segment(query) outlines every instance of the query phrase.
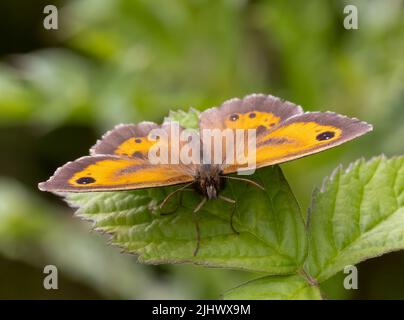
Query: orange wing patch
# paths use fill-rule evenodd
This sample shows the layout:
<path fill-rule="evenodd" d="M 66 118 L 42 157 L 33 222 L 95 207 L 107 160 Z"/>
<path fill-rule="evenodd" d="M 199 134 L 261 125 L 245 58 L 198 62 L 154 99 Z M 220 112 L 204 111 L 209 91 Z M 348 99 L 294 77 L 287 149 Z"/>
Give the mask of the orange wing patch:
<path fill-rule="evenodd" d="M 257 164 L 264 162 L 269 159 L 280 159 L 298 154 L 301 154 L 314 148 L 319 149 L 324 145 L 328 145 L 341 137 L 342 129 L 329 125 L 321 125 L 315 122 L 298 122 L 283 126 L 282 126 L 276 130 L 260 137 L 257 142 L 256 158 Z"/>
<path fill-rule="evenodd" d="M 274 113 L 255 111 L 251 111 L 246 113 L 236 113 L 238 112 L 233 113 L 226 118 L 224 122 L 226 128 L 237 129 L 256 129 L 259 127 L 264 127 L 265 129 L 269 129 L 273 127 L 279 123 L 281 119 L 280 117 L 273 114 Z"/>
<path fill-rule="evenodd" d="M 140 157 L 147 157 L 148 152 L 152 146 L 156 143 L 158 143 L 154 140 L 151 140 L 150 141 L 148 137 L 135 137 L 127 140 L 122 143 L 118 146 L 114 152 L 115 155 L 123 156 Z"/>
<path fill-rule="evenodd" d="M 99 155 L 103 154 L 110 155 L 116 155 L 124 157 L 147 158 L 148 151 L 157 141 L 149 138 L 149 134 L 151 130 L 159 128 L 157 124 L 150 122 L 142 122 L 136 125 L 130 124 L 122 124 L 107 132 L 90 150 L 90 155 Z"/>
<path fill-rule="evenodd" d="M 47 181 L 39 185 L 40 189 L 45 191 L 66 192 L 101 191 L 127 190 L 134 189 L 178 184 L 192 181 L 193 177 L 185 173 L 181 170 L 181 166 L 159 165 L 153 165 L 141 159 L 127 159 L 114 156 L 88 156 L 69 163 L 58 169 L 52 177 Z"/>
<path fill-rule="evenodd" d="M 270 95 L 258 94 L 252 94 L 241 99 L 235 98 L 224 102 L 220 107 L 208 109 L 200 114 L 200 129 L 224 129 L 228 128 L 239 129 L 256 129 L 260 127 L 270 128 L 291 117 L 303 113 L 302 108 L 295 104 Z"/>

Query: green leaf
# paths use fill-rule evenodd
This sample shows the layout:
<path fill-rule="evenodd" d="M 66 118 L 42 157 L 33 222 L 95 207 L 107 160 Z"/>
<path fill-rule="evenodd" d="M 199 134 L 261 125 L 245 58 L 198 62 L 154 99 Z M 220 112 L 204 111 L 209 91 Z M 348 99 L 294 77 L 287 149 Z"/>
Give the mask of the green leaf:
<path fill-rule="evenodd" d="M 317 300 L 322 299 L 320 291 L 318 287 L 309 284 L 306 279 L 298 275 L 293 275 L 289 276 L 269 276 L 250 281 L 230 290 L 223 295 L 223 299 L 246 300 Z"/>
<path fill-rule="evenodd" d="M 192 108 L 190 108 L 188 112 L 181 110 L 174 111 L 170 111 L 169 116 L 170 119 L 174 121 L 178 121 L 181 126 L 185 128 L 192 129 L 197 129 L 199 126 L 199 111 L 196 110 Z"/>
<path fill-rule="evenodd" d="M 361 160 L 354 163 L 345 172 L 340 168 L 334 172 L 333 176 L 324 183 L 322 190 L 315 194 L 311 211 L 310 224 L 309 254 L 306 264 L 306 269 L 308 273 L 319 281 L 324 281 L 348 265 L 352 265 L 369 258 L 375 257 L 391 251 L 399 250 L 404 248 L 404 157 L 396 157 L 389 160 L 382 156 L 367 162 Z"/>
<path fill-rule="evenodd" d="M 237 200 L 237 207 L 234 217 L 234 224 L 239 234 L 234 233 L 230 225 L 230 217 L 234 206 L 221 200 L 211 200 L 194 216 L 193 210 L 201 200 L 201 196 L 194 192 L 184 192 L 182 205 L 176 210 L 179 199 L 173 199 L 164 211 L 174 210 L 174 214 L 162 215 L 156 207 L 170 191 L 178 187 L 160 188 L 123 192 L 68 194 L 67 199 L 71 205 L 79 207 L 78 216 L 95 221 L 96 230 L 112 233 L 112 243 L 120 246 L 128 251 L 139 255 L 139 260 L 148 263 L 192 263 L 217 267 L 223 267 L 279 274 L 295 272 L 303 263 L 306 253 L 306 239 L 304 223 L 297 203 L 279 167 L 269 167 L 260 170 L 250 177 L 265 187 L 265 191 L 240 181 L 229 181 L 223 193 L 227 197 Z M 196 218 L 199 222 L 201 239 L 198 255 L 193 255 L 196 244 Z"/>

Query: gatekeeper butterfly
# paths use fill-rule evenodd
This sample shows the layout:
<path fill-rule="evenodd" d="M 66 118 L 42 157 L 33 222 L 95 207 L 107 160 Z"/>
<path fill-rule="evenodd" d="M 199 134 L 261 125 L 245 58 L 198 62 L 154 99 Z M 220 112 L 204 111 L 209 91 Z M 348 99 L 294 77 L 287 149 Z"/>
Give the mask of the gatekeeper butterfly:
<path fill-rule="evenodd" d="M 252 180 L 227 175 L 238 171 L 245 163 L 204 163 L 185 163 L 181 161 L 177 163 L 155 164 L 148 158 L 150 149 L 159 142 L 157 138 L 149 135 L 156 129 L 164 130 L 169 138 L 164 142 L 172 153 L 182 148 L 186 142 L 173 140 L 171 128 L 176 124 L 168 118 L 161 126 L 151 122 L 142 122 L 136 125 L 132 124 L 119 125 L 104 135 L 90 150 L 90 156 L 82 157 L 59 168 L 49 180 L 38 185 L 41 191 L 62 192 L 86 192 L 127 190 L 183 184 L 180 188 L 168 195 L 163 204 L 176 192 L 192 186 L 203 195 L 201 203 L 195 208 L 194 212 L 198 211 L 207 200 L 219 198 L 232 203 L 236 201 L 220 195 L 226 178 L 242 180 L 260 186 Z M 199 137 L 202 137 L 202 131 L 207 129 L 219 131 L 255 129 L 255 158 L 256 168 L 277 164 L 296 159 L 334 147 L 364 134 L 372 130 L 372 126 L 368 123 L 331 112 L 304 112 L 298 105 L 270 95 L 252 94 L 241 99 L 234 98 L 224 102 L 221 106 L 209 109 L 199 114 Z M 200 156 L 213 153 L 213 147 L 206 147 L 207 142 L 200 139 Z"/>

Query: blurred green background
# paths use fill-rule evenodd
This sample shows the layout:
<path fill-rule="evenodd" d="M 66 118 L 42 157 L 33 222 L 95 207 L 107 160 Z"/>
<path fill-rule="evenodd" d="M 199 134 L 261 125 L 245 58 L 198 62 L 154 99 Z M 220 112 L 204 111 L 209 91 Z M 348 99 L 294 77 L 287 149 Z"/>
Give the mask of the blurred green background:
<path fill-rule="evenodd" d="M 322 1 L 204 0 L 79 0 L 75 1 L 17 0 L 0 1 L 0 298 L 77 298 L 155 298 L 218 298 L 223 291 L 257 275 L 228 270 L 209 269 L 193 266 L 150 266 L 137 264 L 134 256 L 120 253 L 119 249 L 107 245 L 107 238 L 90 230 L 91 224 L 72 217 L 73 210 L 57 197 L 37 190 L 37 183 L 46 179 L 65 162 L 87 154 L 89 148 L 104 131 L 121 122 L 128 123 L 146 120 L 160 122 L 170 109 L 187 109 L 191 106 L 201 110 L 216 105 L 229 98 L 255 92 L 271 93 L 302 105 L 306 110 L 333 111 L 360 118 L 373 124 L 374 132 L 341 147 L 282 166 L 303 210 L 307 210 L 313 188 L 340 163 L 346 165 L 360 157 L 368 158 L 383 153 L 389 156 L 402 153 L 404 132 L 404 0 Z M 404 252 L 397 252 L 359 264 L 359 290 L 346 291 L 342 285 L 342 273 L 323 285 L 327 298 L 391 298 L 404 299 Z M 48 264 L 57 265 L 59 273 L 59 290 L 45 290 L 42 285 L 44 267 Z M 43 7 L 53 3 L 59 8 L 59 30 L 43 29 Z M 343 26 L 345 4 L 356 4 L 359 12 L 359 30 L 346 30 Z"/>

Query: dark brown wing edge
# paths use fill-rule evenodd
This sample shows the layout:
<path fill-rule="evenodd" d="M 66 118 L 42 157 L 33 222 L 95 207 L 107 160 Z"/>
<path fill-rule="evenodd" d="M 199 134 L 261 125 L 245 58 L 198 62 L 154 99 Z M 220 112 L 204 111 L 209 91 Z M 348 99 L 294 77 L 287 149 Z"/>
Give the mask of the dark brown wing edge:
<path fill-rule="evenodd" d="M 148 135 L 150 131 L 160 127 L 156 123 L 145 121 L 138 124 L 120 124 L 116 126 L 112 129 L 105 133 L 96 143 L 90 150 L 90 155 L 114 154 L 114 152 L 118 146 L 128 139 L 138 137 L 144 137 Z"/>
<path fill-rule="evenodd" d="M 206 110 L 200 114 L 199 129 L 214 128 L 223 128 L 223 120 L 228 116 L 235 112 L 246 113 L 252 111 L 260 111 L 273 113 L 276 116 L 281 118 L 280 123 L 281 122 L 293 116 L 298 115 L 303 113 L 303 109 L 300 106 L 293 103 L 271 95 L 261 94 L 250 94 L 241 99 L 239 98 L 234 98 L 226 101 L 218 107 L 214 107 Z"/>

